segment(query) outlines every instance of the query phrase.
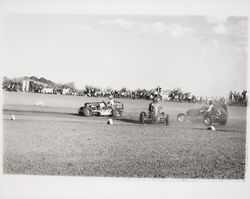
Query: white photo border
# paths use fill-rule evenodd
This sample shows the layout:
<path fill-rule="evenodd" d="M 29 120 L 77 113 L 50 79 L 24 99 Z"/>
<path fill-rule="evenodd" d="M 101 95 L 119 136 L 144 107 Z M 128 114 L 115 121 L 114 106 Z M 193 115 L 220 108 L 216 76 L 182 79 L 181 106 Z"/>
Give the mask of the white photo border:
<path fill-rule="evenodd" d="M 248 157 L 249 153 L 249 132 L 247 132 L 246 174 L 244 180 L 198 180 L 148 179 L 114 178 L 84 177 L 39 176 L 11 175 L 3 175 L 1 164 L 0 189 L 0 198 L 22 198 L 26 199 L 33 198 L 98 198 L 168 198 L 190 198 L 194 199 L 207 198 L 238 198 L 245 199 L 250 197 L 250 182 Z M 250 1 L 246 0 L 212 0 L 208 1 L 204 0 L 142 0 L 115 0 L 107 0 L 103 1 L 99 0 L 70 0 L 53 0 L 49 1 L 29 0 L 0 0 L 0 45 L 3 39 L 4 23 L 4 17 L 9 14 L 79 14 L 85 14 L 140 15 L 200 15 L 204 16 L 208 15 L 225 16 L 250 16 Z M 3 52 L 3 47 L 0 47 L 0 65 L 5 64 L 2 62 Z M 2 132 L 0 136 L 1 143 L 0 148 L 2 153 Z M 249 129 L 249 120 L 246 128 Z M 2 124 L 2 114 L 0 120 Z M 249 48 L 248 50 L 248 58 L 249 56 Z M 1 156 L 1 162 L 2 164 L 2 155 Z"/>

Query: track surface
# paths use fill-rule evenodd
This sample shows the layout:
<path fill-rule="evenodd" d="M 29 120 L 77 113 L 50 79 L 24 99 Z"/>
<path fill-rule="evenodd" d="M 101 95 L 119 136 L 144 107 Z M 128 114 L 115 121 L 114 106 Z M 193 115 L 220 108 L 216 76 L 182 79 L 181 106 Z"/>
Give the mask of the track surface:
<path fill-rule="evenodd" d="M 77 115 L 77 108 L 87 101 L 101 101 L 101 98 L 92 98 L 68 96 L 47 95 L 26 93 L 12 93 L 4 92 L 3 115 L 3 143 L 4 147 L 3 162 L 4 174 L 60 175 L 101 176 L 175 178 L 218 178 L 243 179 L 245 174 L 246 144 L 246 108 L 240 107 L 229 107 L 229 120 L 226 127 L 217 127 L 217 131 L 211 131 L 201 124 L 194 124 L 187 122 L 183 124 L 176 123 L 176 114 L 181 112 L 185 113 L 187 109 L 202 106 L 196 104 L 162 103 L 164 111 L 170 115 L 170 126 L 168 127 L 163 124 L 156 125 L 147 124 L 143 125 L 138 122 L 139 113 L 146 110 L 150 101 L 120 99 L 125 105 L 125 111 L 122 118 L 114 121 L 114 126 L 107 125 L 108 117 L 82 117 Z M 16 120 L 12 121 L 9 115 L 15 115 Z M 44 106 L 36 106 L 42 104 Z"/>

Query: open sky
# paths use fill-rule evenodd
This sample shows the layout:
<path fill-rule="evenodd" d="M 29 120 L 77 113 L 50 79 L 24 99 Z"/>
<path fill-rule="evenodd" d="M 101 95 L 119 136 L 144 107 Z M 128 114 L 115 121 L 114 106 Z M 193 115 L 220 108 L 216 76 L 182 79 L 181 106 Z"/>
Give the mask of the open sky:
<path fill-rule="evenodd" d="M 4 22 L 4 64 L 3 75 L 10 77 L 31 76 L 44 77 L 58 83 L 74 81 L 78 88 L 84 88 L 85 84 L 103 87 L 121 88 L 125 86 L 130 89 L 143 88 L 151 89 L 159 85 L 165 89 L 171 89 L 179 87 L 183 90 L 197 95 L 210 96 L 224 96 L 231 90 L 241 91 L 247 87 L 247 17 L 183 16 L 126 15 L 90 15 L 30 14 L 26 15 L 20 14 L 7 15 Z"/>

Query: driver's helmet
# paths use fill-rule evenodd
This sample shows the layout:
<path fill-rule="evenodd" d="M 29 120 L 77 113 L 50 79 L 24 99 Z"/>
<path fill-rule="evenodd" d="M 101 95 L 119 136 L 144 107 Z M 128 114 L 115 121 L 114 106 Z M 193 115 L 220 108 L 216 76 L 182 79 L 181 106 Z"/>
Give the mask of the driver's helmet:
<path fill-rule="evenodd" d="M 111 95 L 110 94 L 109 99 L 113 99 L 113 96 Z"/>

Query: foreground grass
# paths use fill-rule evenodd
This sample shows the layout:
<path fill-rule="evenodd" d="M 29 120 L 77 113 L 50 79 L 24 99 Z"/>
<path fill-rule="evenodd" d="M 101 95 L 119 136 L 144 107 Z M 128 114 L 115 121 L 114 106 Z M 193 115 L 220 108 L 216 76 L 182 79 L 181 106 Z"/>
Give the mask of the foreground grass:
<path fill-rule="evenodd" d="M 7 119 L 3 121 L 4 131 L 4 173 L 9 174 L 57 175 L 104 176 L 129 177 L 188 178 L 244 179 L 245 169 L 245 154 L 246 136 L 245 132 L 239 131 L 209 131 L 203 128 L 190 128 L 174 126 L 168 127 L 161 125 L 142 125 L 134 123 L 128 123 L 120 121 L 115 121 L 115 126 L 110 126 L 106 125 L 106 119 L 101 118 L 89 120 L 82 119 L 74 121 L 62 120 L 55 120 L 51 121 L 48 117 L 40 118 L 34 118 L 31 122 L 27 116 L 23 116 L 21 120 L 12 121 Z"/>

